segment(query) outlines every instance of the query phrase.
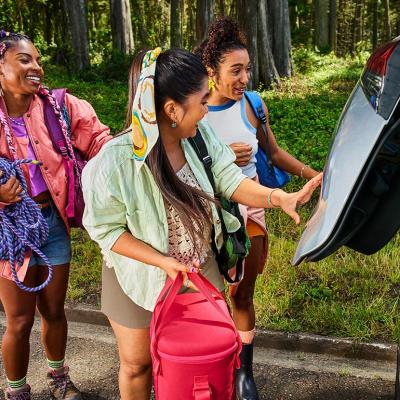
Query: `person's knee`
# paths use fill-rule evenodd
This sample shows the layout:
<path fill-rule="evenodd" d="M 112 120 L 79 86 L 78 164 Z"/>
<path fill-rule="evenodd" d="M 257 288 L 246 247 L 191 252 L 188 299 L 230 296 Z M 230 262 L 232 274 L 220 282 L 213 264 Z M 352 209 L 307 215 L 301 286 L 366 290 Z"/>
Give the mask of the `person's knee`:
<path fill-rule="evenodd" d="M 128 361 L 124 360 L 126 361 L 121 361 L 120 368 L 123 375 L 130 380 L 142 377 L 150 373 L 151 373 L 151 361 L 146 362 L 142 361 L 141 362 L 135 361 Z"/>
<path fill-rule="evenodd" d="M 34 321 L 34 316 L 27 316 L 23 316 L 7 317 L 7 324 L 6 333 L 13 336 L 16 339 L 22 339 L 30 336 L 31 331 Z"/>
<path fill-rule="evenodd" d="M 240 288 L 240 285 L 239 287 L 235 294 L 232 298 L 232 302 L 235 308 L 238 309 L 249 309 L 254 306 L 253 305 L 254 288 L 250 287 L 244 287 Z"/>
<path fill-rule="evenodd" d="M 49 307 L 38 307 L 41 316 L 44 321 L 50 324 L 53 323 L 58 323 L 66 321 L 65 311 L 64 308 L 64 304 L 61 304 L 57 306 L 53 305 Z"/>

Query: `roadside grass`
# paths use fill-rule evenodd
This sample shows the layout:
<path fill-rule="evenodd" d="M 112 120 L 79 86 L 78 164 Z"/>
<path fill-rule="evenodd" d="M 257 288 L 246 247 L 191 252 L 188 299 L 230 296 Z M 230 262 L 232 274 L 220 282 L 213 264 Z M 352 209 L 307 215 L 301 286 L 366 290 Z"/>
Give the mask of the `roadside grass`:
<path fill-rule="evenodd" d="M 290 264 L 304 225 L 311 213 L 316 200 L 300 210 L 303 222 L 298 227 L 284 214 L 276 210 L 267 210 L 266 217 L 270 235 L 270 245 L 267 266 L 257 282 L 255 300 L 257 315 L 257 325 L 262 328 L 292 332 L 299 331 L 353 338 L 359 340 L 400 340 L 400 310 L 399 306 L 400 284 L 400 269 L 397 264 L 400 259 L 400 237 L 396 236 L 387 246 L 375 255 L 367 257 L 345 248 L 317 263 L 309 263 L 294 267 Z M 280 145 L 301 160 L 317 169 L 322 170 L 339 115 L 361 72 L 366 56 L 361 54 L 357 60 L 338 59 L 331 55 L 320 56 L 300 48 L 294 53 L 298 74 L 291 79 L 283 81 L 281 87 L 261 92 L 268 106 L 272 128 Z M 125 115 L 127 85 L 125 81 L 87 82 L 69 76 L 62 70 L 51 68 L 48 72 L 48 84 L 53 87 L 68 87 L 73 94 L 86 99 L 93 105 L 101 120 L 110 126 L 113 132 L 121 131 Z M 97 246 L 89 240 L 85 232 L 73 231 L 73 258 L 68 297 L 69 301 L 81 301 L 96 304 L 99 300 L 101 272 L 101 257 Z M 287 190 L 296 190 L 303 182 L 294 177 Z"/>
<path fill-rule="evenodd" d="M 384 249 L 372 256 L 367 257 L 348 249 L 342 249 L 322 261 L 315 263 L 304 263 L 296 267 L 290 265 L 302 228 L 296 226 L 284 215 L 277 210 L 267 211 L 267 221 L 270 233 L 270 248 L 268 260 L 263 274 L 258 278 L 255 296 L 258 326 L 266 328 L 293 332 L 300 331 L 320 334 L 350 337 L 361 340 L 377 339 L 388 340 L 400 339 L 399 318 L 400 270 L 396 261 L 400 259 L 400 239 L 398 235 Z M 311 206 L 301 212 L 303 219 L 310 214 Z"/>

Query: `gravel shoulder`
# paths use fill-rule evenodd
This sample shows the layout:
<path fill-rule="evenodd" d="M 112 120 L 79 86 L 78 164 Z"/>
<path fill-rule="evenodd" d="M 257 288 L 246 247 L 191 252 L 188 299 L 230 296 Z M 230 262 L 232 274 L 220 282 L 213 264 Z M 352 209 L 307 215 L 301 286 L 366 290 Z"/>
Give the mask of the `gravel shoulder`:
<path fill-rule="evenodd" d="M 342 358 L 328 355 L 277 350 L 257 347 L 255 353 L 255 373 L 262 400 L 282 400 L 286 399 L 307 400 L 394 400 L 395 363 L 387 361 L 374 361 Z M 109 327 L 73 322 L 69 323 L 68 362 L 71 366 L 71 375 L 74 382 L 80 387 L 84 394 L 84 399 L 90 400 L 99 399 L 110 400 L 119 399 L 117 388 L 118 358 L 114 337 Z M 40 344 L 39 323 L 36 320 L 31 342 L 31 360 L 29 372 L 29 381 L 33 389 L 33 400 L 48 399 L 44 378 L 46 367 L 44 354 Z M 4 314 L 0 313 L 0 333 L 4 333 L 5 323 Z M 5 379 L 3 371 L 0 380 L 0 386 L 4 388 Z M 1 393 L 0 399 L 5 399 Z"/>

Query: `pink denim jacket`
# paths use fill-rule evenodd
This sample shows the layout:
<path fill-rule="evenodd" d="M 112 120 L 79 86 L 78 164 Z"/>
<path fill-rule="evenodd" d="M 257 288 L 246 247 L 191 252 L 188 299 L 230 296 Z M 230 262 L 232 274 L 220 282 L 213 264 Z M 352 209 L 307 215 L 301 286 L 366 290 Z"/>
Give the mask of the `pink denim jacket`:
<path fill-rule="evenodd" d="M 44 100 L 35 95 L 28 110 L 23 116 L 30 141 L 38 160 L 42 162 L 41 171 L 52 198 L 68 230 L 69 228 L 65 210 L 67 203 L 67 192 L 66 177 L 62 157 L 54 149 L 44 119 Z M 70 119 L 73 146 L 80 151 L 85 160 L 95 156 L 106 142 L 112 138 L 109 134 L 109 128 L 100 122 L 92 106 L 87 102 L 67 93 L 65 101 Z M 11 158 L 4 131 L 0 124 L 0 157 Z M 14 146 L 20 159 L 27 158 L 27 145 L 21 145 L 14 139 Z M 9 269 L 4 260 L 0 260 L 0 275 L 5 276 L 4 269 Z M 4 100 L 0 96 L 0 107 L 7 116 L 7 110 Z M 23 169 L 29 187 L 29 176 L 28 167 L 24 164 Z M 25 256 L 24 266 L 29 262 L 30 253 Z M 25 275 L 25 268 L 21 268 L 18 275 Z M 5 204 L 0 202 L 0 208 L 4 208 Z"/>

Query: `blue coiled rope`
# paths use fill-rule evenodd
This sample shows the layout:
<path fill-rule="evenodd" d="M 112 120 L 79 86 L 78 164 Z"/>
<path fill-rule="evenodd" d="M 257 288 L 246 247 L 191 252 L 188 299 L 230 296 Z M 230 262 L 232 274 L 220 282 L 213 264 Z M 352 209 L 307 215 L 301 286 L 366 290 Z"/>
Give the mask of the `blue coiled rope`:
<path fill-rule="evenodd" d="M 49 229 L 39 207 L 29 196 L 27 190 L 27 186 L 24 175 L 20 167 L 21 164 L 36 163 L 38 161 L 30 160 L 20 160 L 12 161 L 0 157 L 0 171 L 2 171 L 2 176 L 0 176 L 0 185 L 5 184 L 11 176 L 15 176 L 23 189 L 20 195 L 21 201 L 11 204 L 0 210 L 0 259 L 9 261 L 13 279 L 19 288 L 28 292 L 38 292 L 47 286 L 51 280 L 53 275 L 53 268 L 48 259 L 39 249 L 48 237 Z M 16 270 L 17 265 L 22 266 L 27 249 L 30 249 L 44 260 L 48 269 L 48 276 L 45 282 L 39 286 L 35 287 L 26 287 L 18 278 Z"/>

